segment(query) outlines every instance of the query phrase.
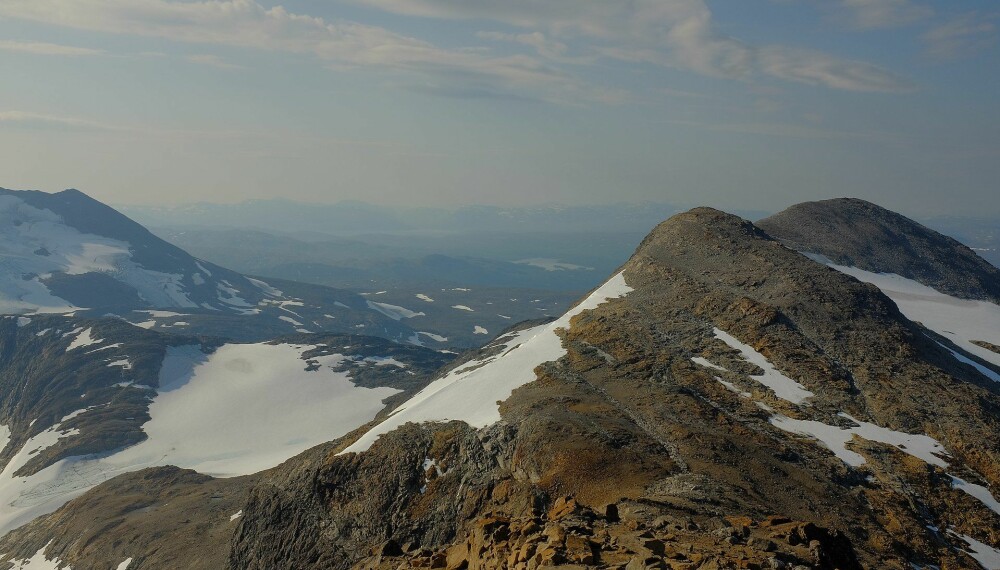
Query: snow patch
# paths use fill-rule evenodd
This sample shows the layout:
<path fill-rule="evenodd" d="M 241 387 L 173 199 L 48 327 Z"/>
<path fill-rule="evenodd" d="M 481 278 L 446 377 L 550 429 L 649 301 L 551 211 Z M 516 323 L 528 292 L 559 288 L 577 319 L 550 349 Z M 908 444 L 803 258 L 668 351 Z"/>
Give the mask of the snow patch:
<path fill-rule="evenodd" d="M 412 311 L 403 307 L 386 303 L 382 303 L 366 301 L 369 308 L 370 308 L 396 321 L 425 315 L 425 313 Z"/>
<path fill-rule="evenodd" d="M 975 361 L 972 360 L 957 352 L 938 342 L 937 344 L 949 352 L 955 359 L 976 369 L 980 373 L 993 381 L 1000 382 L 1000 374 Z"/>
<path fill-rule="evenodd" d="M 549 258 L 530 258 L 515 261 L 512 263 L 527 265 L 537 267 L 551 272 L 556 271 L 562 271 L 585 270 L 590 271 L 595 268 L 563 262 L 558 260 Z"/>
<path fill-rule="evenodd" d="M 488 334 L 488 330 L 482 326 L 476 325 L 474 328 L 473 334 L 480 334 L 484 335 Z"/>
<path fill-rule="evenodd" d="M 723 379 L 717 376 L 714 376 L 714 379 L 725 387 L 730 391 L 739 395 L 744 398 L 748 399 L 752 397 L 751 393 L 742 390 L 734 384 Z M 773 409 L 768 408 L 768 412 L 773 412 Z"/>
<path fill-rule="evenodd" d="M 8 426 L 0 424 L 0 451 L 6 448 L 10 441 L 11 432 Z"/>
<path fill-rule="evenodd" d="M 475 311 L 471 308 L 465 305 L 455 305 L 450 308 L 471 312 Z"/>
<path fill-rule="evenodd" d="M 950 533 L 964 541 L 968 546 L 968 554 L 980 564 L 985 570 L 1000 570 L 1000 550 L 979 541 L 969 536 L 950 530 Z"/>
<path fill-rule="evenodd" d="M 210 277 L 212 276 L 212 272 L 205 268 L 200 262 L 196 261 L 195 264 L 200 271 L 204 273 L 208 276 Z"/>
<path fill-rule="evenodd" d="M 104 339 L 94 339 L 91 334 L 92 332 L 92 328 L 88 328 L 80 332 L 79 332 L 66 349 L 66 353 L 72 350 L 104 342 Z"/>
<path fill-rule="evenodd" d="M 988 488 L 981 485 L 973 484 L 953 475 L 949 475 L 952 481 L 952 487 L 960 490 L 977 499 L 991 510 L 1000 516 L 1000 502 L 993 495 Z"/>
<path fill-rule="evenodd" d="M 721 329 L 715 328 L 714 332 L 716 337 L 741 353 L 744 359 L 760 368 L 765 372 L 761 375 L 750 376 L 755 380 L 774 391 L 776 396 L 794 404 L 801 404 L 808 398 L 815 395 L 797 382 L 779 372 L 766 358 L 751 347 L 741 342 Z"/>
<path fill-rule="evenodd" d="M 18 560 L 16 558 L 8 562 L 14 565 L 9 570 L 72 570 L 71 566 L 65 565 L 57 558 L 49 559 L 45 556 L 44 552 L 52 542 L 52 540 L 36 552 L 31 558 Z"/>
<path fill-rule="evenodd" d="M 152 317 L 157 318 L 164 318 L 177 317 L 188 316 L 185 314 L 170 311 L 160 310 L 139 310 L 134 312 L 136 312 L 148 314 Z"/>
<path fill-rule="evenodd" d="M 434 302 L 434 299 L 433 299 L 427 295 L 422 293 L 419 293 L 414 296 L 419 299 L 428 302 Z"/>
<path fill-rule="evenodd" d="M 121 359 L 108 363 L 106 367 L 120 367 L 124 370 L 128 370 L 132 369 L 132 363 L 127 359 Z"/>
<path fill-rule="evenodd" d="M 691 360 L 695 363 L 708 368 L 720 371 L 726 371 L 726 369 L 711 362 L 704 358 L 700 357 L 692 357 Z"/>
<path fill-rule="evenodd" d="M 124 345 L 121 343 L 113 343 L 113 344 L 102 346 L 93 350 L 88 351 L 86 354 L 92 354 L 115 348 L 119 348 Z"/>
<path fill-rule="evenodd" d="M 246 279 L 255 286 L 259 289 L 266 294 L 276 297 L 285 297 L 282 291 L 261 280 L 248 277 Z"/>
<path fill-rule="evenodd" d="M 855 424 L 854 428 L 842 428 L 810 420 L 797 420 L 779 414 L 771 418 L 770 423 L 785 431 L 812 437 L 821 442 L 843 461 L 854 467 L 864 465 L 866 461 L 863 456 L 847 449 L 847 443 L 851 441 L 855 435 L 868 440 L 893 446 L 908 454 L 938 467 L 947 468 L 949 463 L 941 457 L 949 455 L 944 447 L 935 439 L 923 434 L 908 434 L 858 420 L 845 413 L 838 414 Z"/>
<path fill-rule="evenodd" d="M 448 337 L 442 336 L 434 333 L 423 331 L 417 331 L 410 336 L 407 340 L 408 343 L 418 346 L 424 346 L 424 342 L 420 339 L 420 335 L 423 335 L 439 343 L 443 343 L 448 341 Z"/>

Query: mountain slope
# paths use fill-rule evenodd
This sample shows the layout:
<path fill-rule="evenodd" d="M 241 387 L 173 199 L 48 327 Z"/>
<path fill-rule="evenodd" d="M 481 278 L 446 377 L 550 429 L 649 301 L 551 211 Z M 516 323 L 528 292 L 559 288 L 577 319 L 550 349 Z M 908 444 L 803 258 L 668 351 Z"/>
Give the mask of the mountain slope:
<path fill-rule="evenodd" d="M 968 361 L 969 352 L 910 319 L 877 288 L 793 252 L 748 221 L 701 207 L 659 224 L 620 271 L 557 322 L 526 324 L 450 365 L 392 414 L 254 477 L 231 535 L 230 569 L 439 567 L 476 569 L 564 567 L 635 568 L 994 568 L 1000 549 L 1000 384 Z M 0 548 L 18 561 L 37 555 L 91 568 L 100 555 L 61 535 L 97 511 L 87 501 L 111 500 L 104 485 L 55 513 L 5 537 Z M 134 569 L 170 567 L 155 557 L 156 540 L 118 541 L 115 557 L 134 557 Z M 982 341 L 1000 344 L 1000 326 L 989 329 Z M 198 523 L 221 526 L 219 513 L 205 513 Z M 111 524 L 123 517 L 110 511 L 99 520 Z"/>
<path fill-rule="evenodd" d="M 267 469 L 310 447 L 354 430 L 380 413 L 386 400 L 397 400 L 423 386 L 429 374 L 449 359 L 439 352 L 372 337 L 345 335 L 300 335 L 269 343 L 227 344 L 202 338 L 167 335 L 140 329 L 118 319 L 90 320 L 59 316 L 3 317 L 0 324 L 0 424 L 4 436 L 0 453 L 0 531 L 10 530 L 58 507 L 92 487 L 116 475 L 152 466 L 175 465 L 218 476 L 244 475 Z"/>
<path fill-rule="evenodd" d="M 896 213 L 859 199 L 842 198 L 798 204 L 758 222 L 758 226 L 793 249 L 825 256 L 838 265 L 855 267 L 877 273 L 890 273 L 914 280 L 944 293 L 962 298 L 987 300 L 1000 304 L 1000 270 L 957 241 Z"/>
<path fill-rule="evenodd" d="M 74 189 L 53 194 L 0 189 L 0 313 L 13 314 L 86 312 L 94 317 L 110 313 L 125 315 L 134 322 L 169 332 L 206 333 L 233 338 L 259 340 L 298 331 L 364 332 L 402 341 L 414 333 L 407 326 L 370 309 L 363 299 L 351 293 L 322 287 L 281 282 L 282 289 L 190 256 L 182 250 L 158 238 L 127 217 Z"/>

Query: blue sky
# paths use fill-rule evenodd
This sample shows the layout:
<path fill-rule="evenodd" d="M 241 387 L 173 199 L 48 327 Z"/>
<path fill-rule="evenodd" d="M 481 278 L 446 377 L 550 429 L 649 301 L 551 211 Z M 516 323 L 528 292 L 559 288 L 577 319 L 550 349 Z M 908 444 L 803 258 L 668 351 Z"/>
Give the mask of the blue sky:
<path fill-rule="evenodd" d="M 1000 49 L 997 42 L 1000 8 L 994 1 L 844 0 L 370 0 L 206 1 L 140 0 L 2 0 L 0 12 L 0 186 L 49 190 L 76 187 L 108 202 L 158 204 L 281 197 L 326 202 L 350 199 L 410 205 L 584 203 L 651 200 L 770 211 L 798 201 L 847 195 L 864 197 L 911 214 L 1000 215 Z"/>

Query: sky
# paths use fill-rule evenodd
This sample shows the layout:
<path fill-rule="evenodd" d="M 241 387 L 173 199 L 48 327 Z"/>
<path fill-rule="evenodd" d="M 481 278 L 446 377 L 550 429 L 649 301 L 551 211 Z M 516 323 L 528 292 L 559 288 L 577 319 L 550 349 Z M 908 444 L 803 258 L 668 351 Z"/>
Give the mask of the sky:
<path fill-rule="evenodd" d="M 74 187 L 114 204 L 172 204 L 282 198 L 311 202 L 359 200 L 380 204 L 422 205 L 659 202 L 709 205 L 732 209 L 777 210 L 798 201 L 855 195 L 913 215 L 1000 216 L 1000 5 L 994 0 L 336 0 L 0 0 L 0 187 L 54 191 Z"/>

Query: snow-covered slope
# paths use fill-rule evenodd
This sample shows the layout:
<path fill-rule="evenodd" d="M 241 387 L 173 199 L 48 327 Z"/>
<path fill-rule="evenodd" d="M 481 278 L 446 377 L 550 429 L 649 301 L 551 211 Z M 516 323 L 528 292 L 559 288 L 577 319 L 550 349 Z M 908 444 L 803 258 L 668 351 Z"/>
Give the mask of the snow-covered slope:
<path fill-rule="evenodd" d="M 159 371 L 158 387 L 123 385 L 118 390 L 149 394 L 149 419 L 142 427 L 147 439 L 129 447 L 94 454 L 65 457 L 28 476 L 23 469 L 37 455 L 64 440 L 83 436 L 78 417 L 110 410 L 114 403 L 90 406 L 71 412 L 23 443 L 0 473 L 0 535 L 54 509 L 85 491 L 118 474 L 155 466 L 174 465 L 221 477 L 244 475 L 267 469 L 315 445 L 338 438 L 371 420 L 384 406 L 383 400 L 399 392 L 444 362 L 435 351 L 398 345 L 367 337 L 336 336 L 298 344 L 226 344 L 207 355 L 199 345 L 168 346 Z M 69 352 L 96 351 L 92 358 L 103 358 L 100 342 L 69 348 Z M 8 434 L 7 426 L 0 426 L 0 434 Z M 77 333 L 77 342 L 90 329 Z M 379 353 L 379 342 L 387 352 Z"/>
<path fill-rule="evenodd" d="M 366 451 L 377 438 L 406 423 L 457 420 L 464 421 L 474 427 L 484 427 L 501 420 L 497 402 L 506 400 L 514 389 L 536 379 L 534 369 L 541 364 L 556 360 L 565 354 L 561 339 L 556 332 L 560 329 L 569 328 L 572 317 L 598 306 L 608 300 L 624 296 L 632 290 L 626 283 L 622 271 L 611 278 L 567 313 L 553 322 L 521 330 L 513 335 L 498 340 L 493 348 L 502 347 L 496 355 L 465 363 L 429 385 L 400 407 L 387 419 L 369 431 L 351 446 L 345 449 L 344 453 Z"/>
<path fill-rule="evenodd" d="M 4 191 L 0 195 L 0 251 L 3 257 L 3 270 L 0 279 L 0 313 L 63 312 L 77 308 L 121 307 L 128 302 L 139 307 L 203 308 L 240 313 L 254 312 L 256 302 L 275 295 L 265 284 L 256 284 L 237 274 L 190 257 L 182 251 L 159 240 L 123 216 L 78 192 L 67 191 L 56 194 Z M 99 282 L 93 279 L 93 274 L 108 278 L 122 285 L 102 299 L 94 290 Z M 82 229 L 73 223 L 80 214 L 91 216 Z M 120 295 L 127 290 L 131 296 Z"/>
<path fill-rule="evenodd" d="M 395 317 L 368 305 L 362 298 L 350 292 L 286 282 L 270 283 L 252 278 L 196 258 L 157 237 L 122 214 L 74 189 L 53 194 L 0 189 L 0 314 L 65 313 L 87 309 L 93 317 L 115 312 L 142 326 L 175 332 L 200 333 L 226 337 L 263 339 L 293 332 L 359 332 L 403 341 L 414 333 Z M 168 314 L 156 309 L 170 309 Z"/>

